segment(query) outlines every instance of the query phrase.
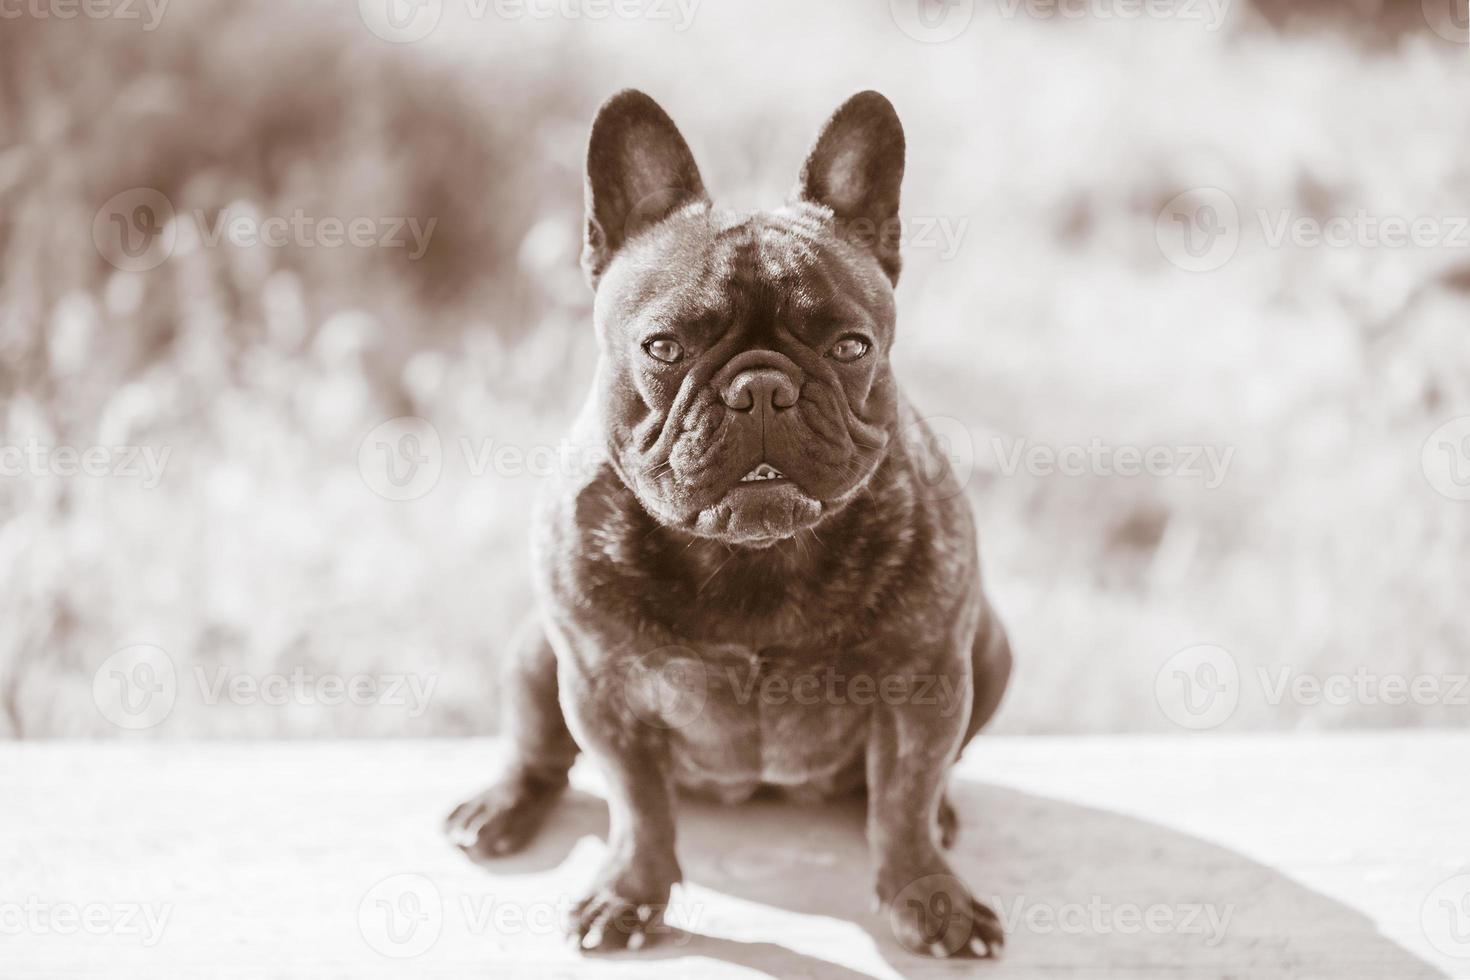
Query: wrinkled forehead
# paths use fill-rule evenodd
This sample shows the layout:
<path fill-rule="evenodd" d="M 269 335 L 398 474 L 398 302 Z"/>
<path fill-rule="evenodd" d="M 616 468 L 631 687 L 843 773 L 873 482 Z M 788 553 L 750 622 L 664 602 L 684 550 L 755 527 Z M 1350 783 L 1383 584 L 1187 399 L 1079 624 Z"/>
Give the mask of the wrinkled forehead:
<path fill-rule="evenodd" d="M 835 236 L 828 211 L 811 205 L 795 205 L 775 211 L 747 213 L 700 209 L 674 217 L 641 242 L 631 257 L 639 274 L 618 276 L 620 315 L 653 325 L 729 324 L 752 322 L 780 322 L 795 330 L 807 323 L 854 322 L 882 335 L 892 328 L 892 294 L 872 260 Z"/>

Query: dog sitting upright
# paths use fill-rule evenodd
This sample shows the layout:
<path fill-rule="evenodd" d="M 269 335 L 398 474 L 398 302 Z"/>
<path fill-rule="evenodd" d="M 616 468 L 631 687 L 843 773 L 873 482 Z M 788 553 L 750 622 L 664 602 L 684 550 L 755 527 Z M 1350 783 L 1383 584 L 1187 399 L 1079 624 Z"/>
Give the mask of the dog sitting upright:
<path fill-rule="evenodd" d="M 801 799 L 865 792 L 877 892 L 906 948 L 936 955 L 988 955 L 1003 942 L 998 919 L 955 878 L 941 852 L 955 833 L 955 814 L 943 795 L 949 767 L 997 707 L 1010 672 L 1009 644 L 981 589 L 974 528 L 966 500 L 923 423 L 903 398 L 891 371 L 904 136 L 893 106 L 875 91 L 851 97 L 824 125 L 786 207 L 750 216 L 713 208 L 690 151 L 672 121 L 648 95 L 624 90 L 602 106 L 593 124 L 587 156 L 584 269 L 595 292 L 594 317 L 600 356 L 595 383 L 572 438 L 595 462 L 547 493 L 536 523 L 534 564 L 540 607 L 511 660 L 505 697 L 513 761 L 500 781 L 450 814 L 447 829 L 460 846 L 488 855 L 507 854 L 528 842 L 563 789 L 577 752 L 588 752 L 606 775 L 611 819 L 608 858 L 567 926 L 582 949 L 636 948 L 659 920 L 680 872 L 672 806 L 676 788 L 734 802 L 771 786 Z"/>

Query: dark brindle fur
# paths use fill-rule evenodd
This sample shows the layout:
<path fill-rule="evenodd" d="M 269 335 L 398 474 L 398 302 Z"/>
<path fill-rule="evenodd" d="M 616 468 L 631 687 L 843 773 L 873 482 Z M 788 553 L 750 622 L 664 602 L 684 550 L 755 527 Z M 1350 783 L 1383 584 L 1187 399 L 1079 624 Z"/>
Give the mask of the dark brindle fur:
<path fill-rule="evenodd" d="M 739 216 L 712 207 L 687 147 L 666 114 L 644 94 L 624 91 L 605 104 L 594 123 L 588 154 L 586 270 L 596 292 L 594 317 L 601 354 L 596 383 L 572 436 L 594 462 L 547 493 L 536 522 L 535 565 L 540 606 L 513 661 L 506 693 L 514 757 L 501 781 L 451 814 L 450 830 L 463 845 L 493 855 L 520 848 L 541 823 L 579 750 L 588 753 L 607 775 L 612 817 L 608 860 L 569 925 L 584 949 L 640 944 L 680 879 L 671 802 L 676 788 L 735 802 L 766 786 L 807 799 L 866 790 L 878 897 L 887 904 L 904 891 L 891 913 L 901 942 L 920 952 L 986 954 L 1002 943 L 998 921 L 952 874 L 941 852 L 956 823 L 943 794 L 948 768 L 999 703 L 1011 666 L 1006 639 L 981 590 L 973 522 L 965 499 L 890 371 L 899 257 L 894 233 L 904 152 L 902 129 L 888 101 L 872 91 L 853 97 L 829 120 L 808 159 L 790 204 L 773 212 Z M 768 483 L 741 482 L 762 463 L 784 475 Z"/>

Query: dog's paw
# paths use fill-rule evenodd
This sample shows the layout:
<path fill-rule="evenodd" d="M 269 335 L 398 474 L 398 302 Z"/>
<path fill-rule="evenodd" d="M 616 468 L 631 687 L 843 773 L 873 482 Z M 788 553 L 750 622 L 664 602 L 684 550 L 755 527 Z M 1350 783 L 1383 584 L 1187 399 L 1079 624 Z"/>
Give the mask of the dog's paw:
<path fill-rule="evenodd" d="M 1004 934 L 999 918 L 992 910 L 972 896 L 968 888 L 954 874 L 936 873 L 922 876 L 902 886 L 888 904 L 890 925 L 896 938 L 910 952 L 937 957 L 1000 957 L 1004 944 Z"/>
<path fill-rule="evenodd" d="M 566 927 L 569 937 L 581 951 L 638 950 L 662 927 L 665 903 L 638 902 L 621 896 L 610 886 L 598 886 L 571 910 Z"/>
<path fill-rule="evenodd" d="M 477 796 L 461 804 L 445 819 L 445 831 L 451 842 L 466 851 L 488 857 L 505 856 L 522 849 L 540 827 L 566 784 L 551 784 L 515 776 L 511 776 L 493 785 Z"/>

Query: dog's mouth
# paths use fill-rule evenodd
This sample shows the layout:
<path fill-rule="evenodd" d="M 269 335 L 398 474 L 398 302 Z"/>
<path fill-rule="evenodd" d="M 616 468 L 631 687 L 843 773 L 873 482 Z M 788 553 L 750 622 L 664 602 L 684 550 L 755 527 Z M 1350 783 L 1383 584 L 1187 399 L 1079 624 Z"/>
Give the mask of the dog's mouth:
<path fill-rule="evenodd" d="M 728 488 L 718 502 L 701 510 L 694 523 L 694 529 L 699 533 L 720 538 L 727 542 L 763 547 L 792 536 L 820 521 L 824 509 L 823 504 L 805 491 L 799 482 L 767 462 L 761 462 Z"/>
<path fill-rule="evenodd" d="M 783 473 L 768 463 L 762 462 L 738 481 L 743 484 L 750 483 L 773 481 L 785 481 L 786 477 Z"/>

